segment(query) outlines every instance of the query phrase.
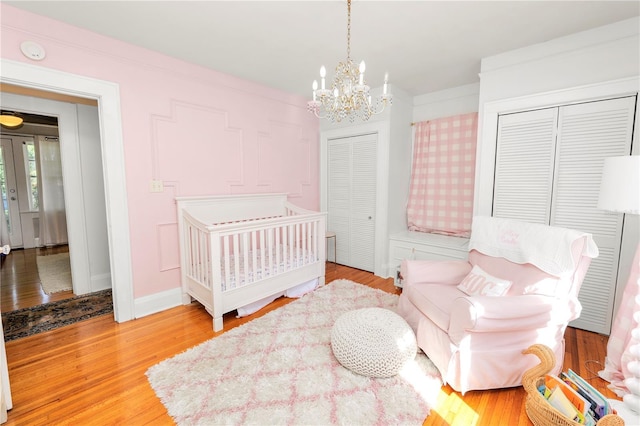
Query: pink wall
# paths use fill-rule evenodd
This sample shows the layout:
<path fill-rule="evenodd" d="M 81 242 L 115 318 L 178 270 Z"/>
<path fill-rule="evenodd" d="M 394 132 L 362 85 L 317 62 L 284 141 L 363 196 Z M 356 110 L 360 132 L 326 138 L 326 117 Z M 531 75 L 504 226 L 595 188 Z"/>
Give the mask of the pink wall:
<path fill-rule="evenodd" d="M 179 259 L 174 197 L 191 195 L 281 192 L 289 193 L 292 202 L 309 209 L 319 209 L 319 121 L 306 111 L 306 99 L 178 60 L 8 6 L 0 3 L 1 21 L 1 38 L 0 53 L 3 58 L 118 83 L 120 91 L 131 243 L 134 293 L 135 298 L 179 287 Z M 48 53 L 44 60 L 34 63 L 20 53 L 20 43 L 29 40 L 41 44 Z M 164 192 L 150 193 L 150 180 L 164 181 Z"/>

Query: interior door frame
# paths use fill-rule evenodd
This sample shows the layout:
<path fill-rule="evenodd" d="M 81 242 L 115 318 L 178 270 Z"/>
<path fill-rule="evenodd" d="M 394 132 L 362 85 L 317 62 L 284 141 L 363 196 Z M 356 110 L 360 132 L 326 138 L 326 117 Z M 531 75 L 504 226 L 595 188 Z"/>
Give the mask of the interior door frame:
<path fill-rule="evenodd" d="M 106 211 L 115 321 L 122 322 L 135 318 L 132 272 L 130 235 L 127 200 L 125 168 L 119 88 L 118 84 L 33 65 L 0 58 L 0 67 L 2 71 L 0 81 L 9 84 L 97 100 L 100 123 L 100 134 L 105 190 Z M 73 126 L 65 117 L 61 117 L 60 128 Z"/>
<path fill-rule="evenodd" d="M 386 262 L 388 250 L 388 206 L 389 164 L 390 127 L 387 121 L 375 121 L 363 124 L 323 131 L 320 134 L 320 205 L 321 211 L 327 211 L 328 201 L 328 141 L 331 139 L 346 138 L 368 134 L 377 134 L 378 141 L 377 154 L 376 206 L 375 240 L 374 255 L 375 263 L 374 274 L 383 277 L 387 276 Z"/>

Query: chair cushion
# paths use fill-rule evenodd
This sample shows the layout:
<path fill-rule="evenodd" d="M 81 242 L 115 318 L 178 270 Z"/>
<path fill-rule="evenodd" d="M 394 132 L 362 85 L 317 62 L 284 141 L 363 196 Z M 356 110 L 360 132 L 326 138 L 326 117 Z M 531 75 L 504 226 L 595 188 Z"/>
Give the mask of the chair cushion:
<path fill-rule="evenodd" d="M 502 258 L 487 256 L 472 249 L 469 254 L 469 261 L 472 265 L 480 267 L 489 274 L 500 278 L 504 278 L 508 277 L 512 284 L 505 296 L 514 296 L 530 294 L 553 296 L 566 295 L 568 291 L 572 281 L 571 277 L 560 278 L 546 273 L 531 264 L 517 264 Z"/>
<path fill-rule="evenodd" d="M 449 330 L 450 314 L 454 300 L 460 297 L 467 296 L 455 286 L 433 284 L 429 285 L 413 286 L 403 289 L 403 292 L 420 312 L 427 317 L 441 329 L 445 331 Z"/>
<path fill-rule="evenodd" d="M 504 296 L 513 283 L 508 280 L 504 280 L 493 276 L 484 271 L 476 264 L 469 273 L 458 286 L 459 289 L 468 295 L 473 296 L 477 295 L 492 296 Z"/>

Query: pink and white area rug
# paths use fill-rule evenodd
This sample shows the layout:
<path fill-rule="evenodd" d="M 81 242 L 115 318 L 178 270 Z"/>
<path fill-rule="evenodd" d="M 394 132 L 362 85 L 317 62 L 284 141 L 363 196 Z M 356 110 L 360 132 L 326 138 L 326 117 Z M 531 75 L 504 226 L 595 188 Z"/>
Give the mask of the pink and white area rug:
<path fill-rule="evenodd" d="M 333 355 L 330 344 L 332 326 L 340 315 L 350 310 L 369 307 L 379 307 L 395 310 L 398 296 L 346 280 L 337 280 L 301 298 L 267 314 L 151 367 L 146 373 L 150 384 L 178 425 L 252 424 L 261 425 L 297 424 L 312 425 L 348 424 L 357 425 L 421 425 L 435 402 L 442 384 L 438 371 L 424 354 L 420 353 L 399 375 L 389 378 L 369 378 L 354 373 L 340 365 Z"/>

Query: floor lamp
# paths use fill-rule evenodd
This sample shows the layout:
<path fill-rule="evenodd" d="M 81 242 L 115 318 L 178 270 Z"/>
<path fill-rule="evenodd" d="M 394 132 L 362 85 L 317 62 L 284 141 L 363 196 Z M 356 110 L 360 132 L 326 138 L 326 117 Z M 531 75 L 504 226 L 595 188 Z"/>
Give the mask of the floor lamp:
<path fill-rule="evenodd" d="M 640 243 L 636 251 L 628 280 L 618 312 L 615 318 L 607 347 L 607 355 L 605 361 L 605 369 L 599 373 L 601 377 L 610 382 L 609 387 L 619 396 L 623 397 L 624 405 L 636 413 L 640 412 Z M 602 209 L 629 214 L 640 214 L 640 156 L 606 157 L 604 164 L 598 207 Z"/>

